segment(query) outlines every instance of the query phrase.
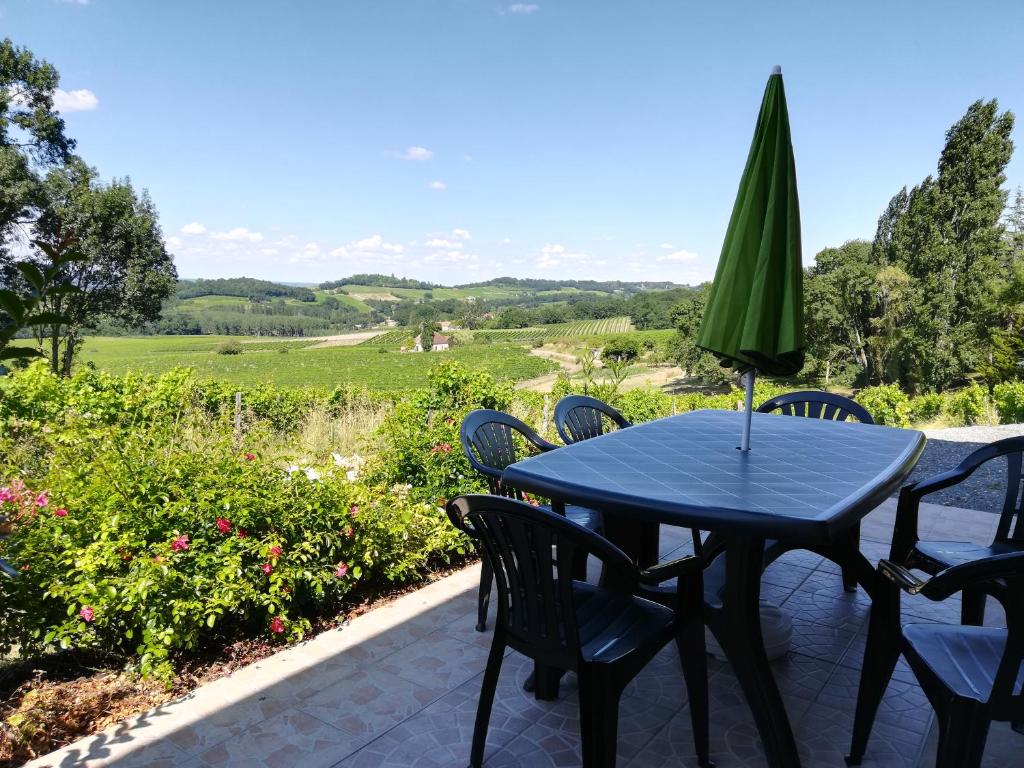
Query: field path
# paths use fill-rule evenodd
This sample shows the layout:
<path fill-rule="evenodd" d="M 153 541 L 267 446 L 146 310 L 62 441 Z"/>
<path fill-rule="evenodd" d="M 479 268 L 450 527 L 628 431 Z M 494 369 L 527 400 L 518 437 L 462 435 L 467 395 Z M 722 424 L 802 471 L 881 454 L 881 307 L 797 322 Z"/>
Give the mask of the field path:
<path fill-rule="evenodd" d="M 325 336 L 293 337 L 285 337 L 269 338 L 263 337 L 242 342 L 243 344 L 277 342 L 314 341 L 318 343 L 309 345 L 308 349 L 312 349 L 342 346 L 354 346 L 382 334 L 380 330 L 369 331 Z"/>

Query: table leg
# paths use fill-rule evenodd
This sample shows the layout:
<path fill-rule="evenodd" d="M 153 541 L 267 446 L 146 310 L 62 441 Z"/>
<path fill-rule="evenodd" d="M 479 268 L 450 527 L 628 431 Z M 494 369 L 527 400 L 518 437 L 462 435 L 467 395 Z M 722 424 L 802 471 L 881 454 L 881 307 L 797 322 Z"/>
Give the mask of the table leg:
<path fill-rule="evenodd" d="M 760 626 L 759 598 L 764 546 L 764 540 L 725 536 L 726 582 L 720 606 L 708 606 L 707 615 L 709 625 L 726 654 L 737 677 L 753 714 L 770 766 L 777 768 L 799 768 L 800 761 L 795 741 L 782 698 L 772 674 L 766 654 Z"/>
<path fill-rule="evenodd" d="M 659 560 L 659 542 L 660 524 L 637 520 L 631 517 L 604 513 L 603 518 L 605 537 L 621 549 L 641 568 L 655 565 Z"/>

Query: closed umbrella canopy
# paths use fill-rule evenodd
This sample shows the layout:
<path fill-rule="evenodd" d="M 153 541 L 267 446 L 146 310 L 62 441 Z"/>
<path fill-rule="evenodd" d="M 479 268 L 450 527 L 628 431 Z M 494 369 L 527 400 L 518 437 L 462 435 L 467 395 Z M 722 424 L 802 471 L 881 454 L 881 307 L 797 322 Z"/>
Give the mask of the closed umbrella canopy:
<path fill-rule="evenodd" d="M 698 346 L 717 355 L 724 363 L 740 370 L 756 370 L 772 376 L 795 375 L 803 366 L 805 346 L 799 209 L 794 158 L 781 70 L 777 66 L 768 81 L 752 142 L 697 341 Z"/>

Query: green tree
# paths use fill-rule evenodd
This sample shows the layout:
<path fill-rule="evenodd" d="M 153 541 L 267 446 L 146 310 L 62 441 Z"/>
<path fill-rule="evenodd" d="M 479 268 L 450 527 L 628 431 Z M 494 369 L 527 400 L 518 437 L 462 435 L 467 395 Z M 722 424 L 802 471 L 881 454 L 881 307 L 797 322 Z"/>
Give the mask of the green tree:
<path fill-rule="evenodd" d="M 875 304 L 873 289 L 878 267 L 873 261 L 871 244 L 862 240 L 852 240 L 837 248 L 826 248 L 817 254 L 814 266 L 809 269 L 805 284 L 805 301 L 808 350 L 813 357 L 826 366 L 825 375 L 827 385 L 832 366 L 851 359 L 865 378 L 870 374 L 869 341 Z"/>
<path fill-rule="evenodd" d="M 996 100 L 974 102 L 963 117 L 948 130 L 936 177 L 930 176 L 908 192 L 902 190 L 892 201 L 880 220 L 874 244 L 874 258 L 881 265 L 897 265 L 909 278 L 909 302 L 912 308 L 904 324 L 905 352 L 897 378 L 906 389 L 945 389 L 981 367 L 991 349 L 990 322 L 999 315 L 997 275 L 1009 265 L 1009 250 L 1002 218 L 1007 200 L 1004 171 L 1014 149 L 1010 137 L 1014 121 L 1012 112 L 999 112 Z"/>
<path fill-rule="evenodd" d="M 106 320 L 134 326 L 159 318 L 163 301 L 173 294 L 177 277 L 173 262 L 164 245 L 156 211 L 147 193 L 138 194 L 127 180 L 101 184 L 95 171 L 76 158 L 64 166 L 48 173 L 44 181 L 45 205 L 35 227 L 41 242 L 55 249 L 71 241 L 82 258 L 60 266 L 57 280 L 73 292 L 65 290 L 48 295 L 43 302 L 45 309 L 61 319 L 37 329 L 39 342 L 47 344 L 52 370 L 65 376 L 70 375 L 73 359 L 83 332 Z M 41 261 L 43 269 L 53 266 L 49 250 Z"/>

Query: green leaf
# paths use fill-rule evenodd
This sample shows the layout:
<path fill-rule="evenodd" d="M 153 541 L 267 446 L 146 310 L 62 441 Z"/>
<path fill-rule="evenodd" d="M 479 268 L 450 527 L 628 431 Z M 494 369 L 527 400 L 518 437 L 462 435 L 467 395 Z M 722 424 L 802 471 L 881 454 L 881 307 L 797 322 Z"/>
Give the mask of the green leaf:
<path fill-rule="evenodd" d="M 45 279 L 38 267 L 31 263 L 27 262 L 19 262 L 14 266 L 37 292 L 42 292 L 45 285 Z"/>
<path fill-rule="evenodd" d="M 42 357 L 43 353 L 39 350 L 27 347 L 6 347 L 0 350 L 0 360 L 27 359 Z"/>
<path fill-rule="evenodd" d="M 0 306 L 18 325 L 23 322 L 26 311 L 26 304 L 21 297 L 12 291 L 4 289 L 0 289 Z"/>

